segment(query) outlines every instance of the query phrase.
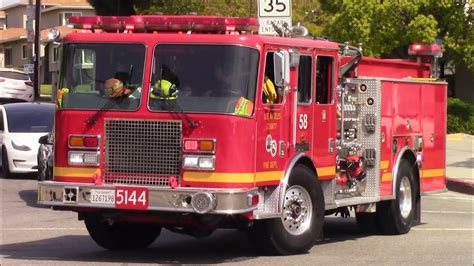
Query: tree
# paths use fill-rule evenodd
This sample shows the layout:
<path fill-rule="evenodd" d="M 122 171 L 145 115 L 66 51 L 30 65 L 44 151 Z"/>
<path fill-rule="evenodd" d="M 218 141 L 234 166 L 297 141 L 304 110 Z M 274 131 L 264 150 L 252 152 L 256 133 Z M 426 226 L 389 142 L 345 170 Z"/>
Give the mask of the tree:
<path fill-rule="evenodd" d="M 96 14 L 104 16 L 109 15 L 109 16 L 113 15 L 118 16 L 127 16 L 136 14 L 134 7 L 135 0 L 109 0 L 105 1 L 101 0 L 88 0 L 89 3 L 95 8 Z"/>
<path fill-rule="evenodd" d="M 474 71 L 474 18 L 473 7 L 465 0 L 404 0 L 394 1 L 372 0 L 320 0 L 322 10 L 328 13 L 327 24 L 323 33 L 328 35 L 331 39 L 341 42 L 349 41 L 353 44 L 363 43 L 364 47 L 364 54 L 371 56 L 394 57 L 407 57 L 406 51 L 409 44 L 416 43 L 430 44 L 436 42 L 442 43 L 446 59 L 465 63 L 470 69 Z"/>
<path fill-rule="evenodd" d="M 304 26 L 307 27 L 311 36 L 322 36 L 323 34 L 324 25 L 326 24 L 327 16 L 322 10 L 320 4 L 318 0 L 293 0 L 292 11 L 292 20 L 293 24 L 300 23 Z"/>

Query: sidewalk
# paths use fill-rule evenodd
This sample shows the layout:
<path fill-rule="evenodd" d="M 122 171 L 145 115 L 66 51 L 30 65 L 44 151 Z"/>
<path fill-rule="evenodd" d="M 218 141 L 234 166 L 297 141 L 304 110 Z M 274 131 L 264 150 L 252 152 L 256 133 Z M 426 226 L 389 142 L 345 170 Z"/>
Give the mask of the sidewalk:
<path fill-rule="evenodd" d="M 451 134 L 447 136 L 446 163 L 447 189 L 454 191 L 474 195 L 474 157 L 473 144 L 474 136 L 463 134 Z"/>

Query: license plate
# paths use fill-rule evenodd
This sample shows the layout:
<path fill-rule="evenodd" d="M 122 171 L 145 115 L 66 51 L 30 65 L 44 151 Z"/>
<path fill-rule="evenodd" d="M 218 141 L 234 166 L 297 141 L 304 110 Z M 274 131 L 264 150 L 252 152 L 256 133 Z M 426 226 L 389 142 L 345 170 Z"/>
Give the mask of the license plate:
<path fill-rule="evenodd" d="M 148 202 L 149 194 L 147 188 L 133 187 L 116 187 L 115 192 L 115 208 L 125 209 L 144 210 L 148 209 Z"/>
<path fill-rule="evenodd" d="M 109 204 L 113 205 L 115 202 L 115 191 L 113 190 L 103 190 L 91 189 L 90 193 L 90 201 L 91 203 L 102 204 Z"/>

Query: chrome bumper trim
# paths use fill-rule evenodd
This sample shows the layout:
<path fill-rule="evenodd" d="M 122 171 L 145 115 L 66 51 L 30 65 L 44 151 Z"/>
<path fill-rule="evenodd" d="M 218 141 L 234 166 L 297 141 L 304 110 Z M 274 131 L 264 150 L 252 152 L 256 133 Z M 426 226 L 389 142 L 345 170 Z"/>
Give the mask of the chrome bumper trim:
<path fill-rule="evenodd" d="M 187 204 L 184 199 L 191 197 L 196 193 L 201 192 L 205 192 L 213 194 L 216 199 L 216 207 L 207 213 L 212 214 L 235 214 L 252 212 L 257 209 L 257 205 L 251 207 L 248 198 L 257 193 L 257 188 L 245 189 L 229 189 L 207 188 L 176 188 L 176 189 L 156 187 L 148 187 L 149 194 L 148 207 L 147 211 L 158 211 L 185 212 L 196 213 L 191 204 Z M 90 198 L 91 190 L 115 190 L 116 185 L 103 185 L 99 186 L 87 183 L 72 183 L 49 181 L 38 182 L 38 199 L 37 203 L 40 205 L 70 207 L 103 208 L 115 209 L 115 204 L 105 204 L 91 203 Z M 77 188 L 78 194 L 74 201 L 64 195 L 65 188 L 68 189 L 73 188 Z M 143 187 L 141 186 L 125 185 L 128 187 Z M 124 185 L 117 185 L 122 187 Z"/>

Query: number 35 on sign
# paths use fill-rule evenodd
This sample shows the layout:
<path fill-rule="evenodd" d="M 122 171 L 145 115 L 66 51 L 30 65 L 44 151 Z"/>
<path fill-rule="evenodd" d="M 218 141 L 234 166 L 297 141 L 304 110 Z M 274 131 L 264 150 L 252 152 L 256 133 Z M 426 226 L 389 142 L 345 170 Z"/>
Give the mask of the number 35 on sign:
<path fill-rule="evenodd" d="M 287 17 L 291 18 L 291 0 L 259 0 L 259 17 Z"/>

